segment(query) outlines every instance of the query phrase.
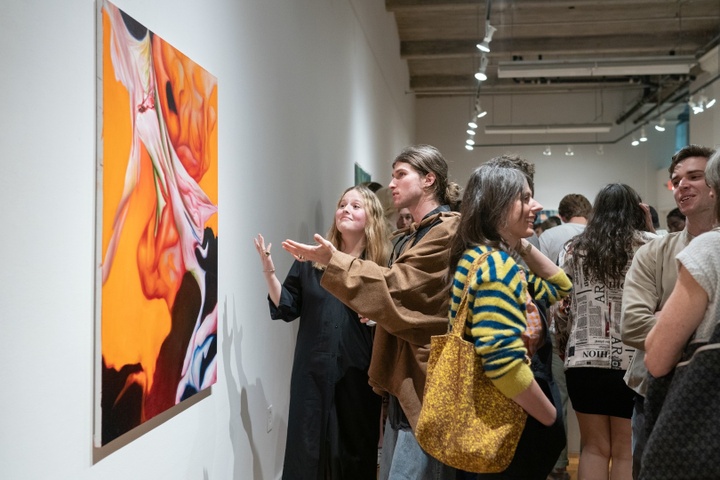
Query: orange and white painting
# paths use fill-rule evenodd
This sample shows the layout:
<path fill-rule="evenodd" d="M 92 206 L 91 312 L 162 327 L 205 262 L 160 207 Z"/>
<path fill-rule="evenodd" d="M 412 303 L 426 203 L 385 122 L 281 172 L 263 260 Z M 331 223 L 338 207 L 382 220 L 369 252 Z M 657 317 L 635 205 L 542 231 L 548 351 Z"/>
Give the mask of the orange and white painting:
<path fill-rule="evenodd" d="M 217 78 L 110 2 L 103 1 L 100 10 L 101 54 L 98 58 L 98 222 L 97 339 L 96 446 L 104 445 L 216 382 L 217 372 L 218 165 Z"/>

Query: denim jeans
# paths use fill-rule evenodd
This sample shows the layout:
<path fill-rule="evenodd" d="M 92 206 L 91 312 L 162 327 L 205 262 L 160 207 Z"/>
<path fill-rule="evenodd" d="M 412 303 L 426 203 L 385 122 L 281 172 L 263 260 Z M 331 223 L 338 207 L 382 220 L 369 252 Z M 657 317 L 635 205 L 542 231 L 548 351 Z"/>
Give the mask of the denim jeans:
<path fill-rule="evenodd" d="M 443 464 L 423 451 L 419 445 L 412 430 L 406 426 L 394 425 L 391 419 L 395 415 L 389 411 L 385 426 L 382 450 L 380 461 L 379 480 L 455 480 L 455 469 Z M 391 400 L 389 404 L 389 410 L 399 405 Z"/>

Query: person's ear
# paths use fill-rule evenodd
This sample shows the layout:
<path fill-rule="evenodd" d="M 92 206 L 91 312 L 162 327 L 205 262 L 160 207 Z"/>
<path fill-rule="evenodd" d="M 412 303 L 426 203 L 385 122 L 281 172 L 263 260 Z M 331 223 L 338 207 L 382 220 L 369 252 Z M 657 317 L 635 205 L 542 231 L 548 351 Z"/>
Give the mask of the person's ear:
<path fill-rule="evenodd" d="M 430 172 L 425 175 L 424 180 L 424 187 L 428 188 L 432 186 L 435 182 L 436 178 L 435 174 L 431 172 Z"/>

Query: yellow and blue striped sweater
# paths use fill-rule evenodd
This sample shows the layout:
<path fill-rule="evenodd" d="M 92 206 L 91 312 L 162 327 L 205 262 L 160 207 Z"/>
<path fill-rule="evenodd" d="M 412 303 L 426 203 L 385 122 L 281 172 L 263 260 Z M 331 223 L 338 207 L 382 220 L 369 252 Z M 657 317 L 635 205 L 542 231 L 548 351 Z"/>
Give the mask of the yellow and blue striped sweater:
<path fill-rule="evenodd" d="M 485 246 L 479 246 L 465 251 L 458 264 L 454 277 L 449 315 L 450 323 L 454 321 L 471 263 L 486 252 L 491 252 L 480 266 L 474 278 L 470 279 L 468 294 L 468 316 L 465 328 L 466 334 L 472 337 L 476 353 L 481 356 L 485 372 L 497 388 L 511 399 L 529 387 L 533 379 L 533 374 L 524 360 L 527 352 L 521 336 L 527 327 L 526 314 L 527 285 L 521 272 L 522 267 L 506 252 Z M 572 284 L 562 269 L 546 280 L 526 270 L 527 282 L 534 285 L 535 299 L 542 299 L 552 304 L 569 294 Z"/>

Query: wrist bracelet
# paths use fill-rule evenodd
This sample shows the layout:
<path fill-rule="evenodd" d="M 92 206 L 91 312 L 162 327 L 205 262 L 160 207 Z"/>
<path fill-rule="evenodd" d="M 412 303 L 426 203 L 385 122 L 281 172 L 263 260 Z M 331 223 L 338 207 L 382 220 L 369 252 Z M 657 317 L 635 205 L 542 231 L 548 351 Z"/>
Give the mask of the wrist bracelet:
<path fill-rule="evenodd" d="M 275 271 L 275 269 L 273 268 L 271 269 L 267 269 L 263 270 L 263 272 L 268 273 L 274 273 Z"/>

